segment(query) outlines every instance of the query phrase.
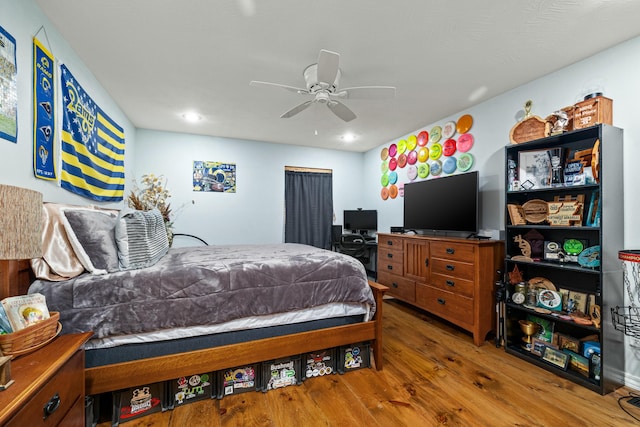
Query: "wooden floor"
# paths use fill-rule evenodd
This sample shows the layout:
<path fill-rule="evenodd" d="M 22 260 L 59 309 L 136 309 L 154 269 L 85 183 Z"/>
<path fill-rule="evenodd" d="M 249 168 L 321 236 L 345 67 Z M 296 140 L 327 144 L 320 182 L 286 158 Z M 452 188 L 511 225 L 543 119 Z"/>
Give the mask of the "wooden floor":
<path fill-rule="evenodd" d="M 636 392 L 625 387 L 604 397 L 507 354 L 490 341 L 479 347 L 474 346 L 471 336 L 422 312 L 392 300 L 386 300 L 384 310 L 384 370 L 364 369 L 345 374 L 309 379 L 300 386 L 293 386 L 264 393 L 251 392 L 216 400 L 199 401 L 162 413 L 154 414 L 126 423 L 126 427 L 145 426 L 405 426 L 632 426 L 640 424 L 622 410 L 619 404 L 640 420 L 640 409 L 618 399 Z M 109 426 L 107 421 L 99 426 Z"/>

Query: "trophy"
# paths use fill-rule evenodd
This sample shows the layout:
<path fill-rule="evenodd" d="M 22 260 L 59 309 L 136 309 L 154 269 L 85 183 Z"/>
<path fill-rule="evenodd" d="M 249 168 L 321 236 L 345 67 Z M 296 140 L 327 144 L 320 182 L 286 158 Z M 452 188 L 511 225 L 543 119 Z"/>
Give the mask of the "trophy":
<path fill-rule="evenodd" d="M 519 324 L 521 329 L 525 336 L 521 338 L 524 342 L 521 348 L 531 352 L 532 342 L 531 336 L 535 334 L 539 329 L 539 325 L 533 321 L 527 320 L 519 320 Z"/>

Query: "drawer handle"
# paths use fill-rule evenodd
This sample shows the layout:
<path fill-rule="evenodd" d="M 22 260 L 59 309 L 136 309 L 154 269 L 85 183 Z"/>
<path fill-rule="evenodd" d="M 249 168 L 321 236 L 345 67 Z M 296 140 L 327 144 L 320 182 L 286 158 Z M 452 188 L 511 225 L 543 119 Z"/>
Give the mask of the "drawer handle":
<path fill-rule="evenodd" d="M 393 289 L 394 288 L 398 288 L 398 284 L 394 282 L 392 284 Z"/>
<path fill-rule="evenodd" d="M 389 253 L 387 255 L 388 258 L 393 258 L 393 254 Z"/>
<path fill-rule="evenodd" d="M 429 260 L 427 257 L 425 260 L 425 267 L 428 267 L 429 265 Z"/>
<path fill-rule="evenodd" d="M 387 245 L 392 246 L 393 245 L 393 241 L 389 240 L 387 241 Z"/>
<path fill-rule="evenodd" d="M 438 298 L 437 300 L 439 304 L 444 305 L 445 305 L 446 302 L 445 299 L 441 298 Z"/>
<path fill-rule="evenodd" d="M 387 269 L 389 270 L 393 270 L 393 266 L 391 265 L 387 265 Z"/>
<path fill-rule="evenodd" d="M 44 419 L 51 415 L 60 407 L 61 401 L 60 397 L 58 393 L 56 393 L 43 408 L 44 415 L 43 418 Z"/>
<path fill-rule="evenodd" d="M 455 270 L 455 266 L 453 265 L 448 265 L 450 264 L 446 265 L 446 269 L 449 271 L 453 271 Z"/>
<path fill-rule="evenodd" d="M 446 283 L 447 286 L 451 287 L 455 286 L 455 282 L 452 280 L 447 280 Z"/>
<path fill-rule="evenodd" d="M 447 254 L 452 255 L 455 253 L 455 249 L 453 248 L 447 248 L 446 250 Z"/>

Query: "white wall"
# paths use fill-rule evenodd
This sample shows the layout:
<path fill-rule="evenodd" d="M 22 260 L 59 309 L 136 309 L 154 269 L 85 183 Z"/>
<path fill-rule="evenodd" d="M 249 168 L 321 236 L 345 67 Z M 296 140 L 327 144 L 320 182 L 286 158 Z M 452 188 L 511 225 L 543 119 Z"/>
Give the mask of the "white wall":
<path fill-rule="evenodd" d="M 625 246 L 616 250 L 640 248 L 640 222 L 636 219 L 640 210 L 640 192 L 637 184 L 640 154 L 640 123 L 638 105 L 640 98 L 640 80 L 637 73 L 640 68 L 640 38 L 636 38 L 557 72 L 547 75 L 520 87 L 434 123 L 429 123 L 379 147 L 365 154 L 364 186 L 368 204 L 379 210 L 379 231 L 389 231 L 389 226 L 402 225 L 402 198 L 384 201 L 380 198 L 380 152 L 383 147 L 424 129 L 428 131 L 435 125 L 441 125 L 450 120 L 456 120 L 463 114 L 472 114 L 474 122 L 471 132 L 475 138 L 475 143 L 471 151 L 476 161 L 472 170 L 479 170 L 482 195 L 481 229 L 504 229 L 504 146 L 509 144 L 509 133 L 527 99 L 533 100 L 532 113 L 544 118 L 556 110 L 581 100 L 587 89 L 599 86 L 605 97 L 613 99 L 613 125 L 624 129 L 624 145 L 619 148 L 624 151 L 624 176 L 625 198 L 619 202 L 624 203 L 625 221 Z M 640 344 L 633 339 L 626 339 L 626 359 L 627 385 L 640 390 Z"/>
<path fill-rule="evenodd" d="M 109 116 L 124 128 L 126 149 L 125 173 L 129 174 L 133 166 L 135 139 L 135 128 L 75 53 L 47 19 L 33 0 L 0 0 L 0 25 L 16 39 L 18 115 L 18 140 L 16 144 L 0 138 L 0 183 L 30 188 L 42 192 L 45 201 L 50 201 L 79 204 L 87 204 L 89 200 L 60 188 L 56 182 L 37 179 L 33 175 L 32 88 L 32 37 L 38 32 L 38 38 L 52 53 L 58 61 L 65 63 L 86 91 Z M 120 206 L 120 203 L 102 203 L 103 206 Z M 43 25 L 45 31 L 41 31 L 37 32 Z M 60 117 L 58 110 L 56 114 Z"/>
<path fill-rule="evenodd" d="M 175 232 L 195 235 L 204 239 L 211 244 L 275 243 L 284 241 L 283 215 L 284 209 L 284 166 L 293 166 L 332 169 L 334 206 L 337 224 L 342 224 L 342 210 L 362 207 L 362 154 L 279 144 L 224 138 L 142 130 L 138 130 L 136 141 L 137 156 L 134 174 L 139 183 L 142 175 L 150 173 L 167 177 L 167 186 L 172 195 L 170 202 L 175 212 Z M 237 164 L 237 193 L 196 192 L 192 191 L 193 160 L 228 162 Z M 181 239 L 176 239 L 176 245 L 180 245 Z"/>

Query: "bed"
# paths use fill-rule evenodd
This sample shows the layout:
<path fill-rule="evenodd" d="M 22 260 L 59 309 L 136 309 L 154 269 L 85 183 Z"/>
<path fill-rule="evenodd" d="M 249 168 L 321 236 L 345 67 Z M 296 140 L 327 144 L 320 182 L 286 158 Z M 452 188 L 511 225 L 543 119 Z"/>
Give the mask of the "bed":
<path fill-rule="evenodd" d="M 32 261 L 0 261 L 0 298 L 36 291 L 45 295 L 51 310 L 59 312 L 64 334 L 91 330 L 95 334 L 85 347 L 86 394 L 94 395 L 202 372 L 214 371 L 370 340 L 375 368 L 382 369 L 382 297 L 387 288 L 368 280 L 363 266 L 357 260 L 338 253 L 297 244 L 210 246 L 166 249 L 150 266 L 139 264 L 115 270 L 102 263 L 92 253 L 97 249 L 86 243 L 86 238 L 101 236 L 100 224 L 91 223 L 91 233 L 69 237 L 83 243 L 93 262 L 90 272 L 85 265 L 82 273 L 63 280 L 42 278 L 42 268 Z M 107 211 L 81 213 L 86 216 L 104 216 L 122 221 L 121 216 Z M 130 240 L 130 252 L 135 252 L 135 245 Z M 45 237 L 52 231 L 45 226 Z M 41 278 L 34 279 L 34 270 Z"/>

